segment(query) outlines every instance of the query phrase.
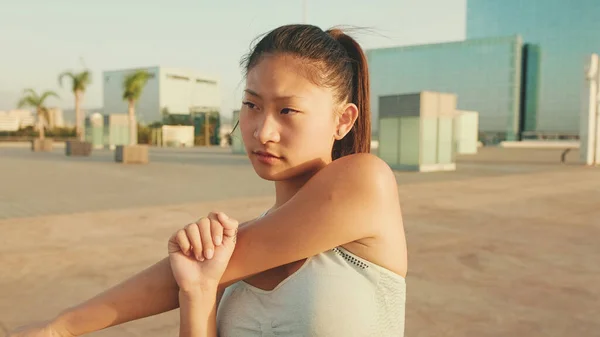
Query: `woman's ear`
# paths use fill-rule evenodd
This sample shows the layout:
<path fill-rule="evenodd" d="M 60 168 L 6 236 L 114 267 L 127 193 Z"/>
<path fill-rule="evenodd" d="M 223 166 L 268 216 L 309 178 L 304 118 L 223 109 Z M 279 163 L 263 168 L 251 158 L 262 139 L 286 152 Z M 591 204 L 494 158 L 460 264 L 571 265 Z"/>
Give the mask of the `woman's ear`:
<path fill-rule="evenodd" d="M 359 111 L 356 105 L 352 103 L 347 103 L 338 115 L 336 129 L 336 133 L 334 136 L 337 141 L 345 137 L 346 134 L 350 132 L 358 116 Z"/>

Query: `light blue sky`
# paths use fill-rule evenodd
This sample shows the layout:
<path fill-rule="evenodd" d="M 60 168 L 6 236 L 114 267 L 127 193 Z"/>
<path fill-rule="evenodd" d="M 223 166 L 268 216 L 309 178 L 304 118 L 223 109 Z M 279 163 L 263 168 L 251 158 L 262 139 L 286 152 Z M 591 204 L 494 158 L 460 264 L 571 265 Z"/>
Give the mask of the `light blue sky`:
<path fill-rule="evenodd" d="M 92 71 L 94 80 L 85 97 L 84 107 L 96 108 L 102 106 L 102 85 L 100 79 L 103 70 L 156 65 L 193 68 L 210 75 L 218 76 L 221 82 L 222 114 L 229 116 L 232 109 L 238 108 L 242 83 L 239 60 L 247 52 L 253 38 L 280 25 L 302 22 L 303 12 L 302 0 L 212 0 L 105 0 L 101 1 L 63 0 L 0 0 L 0 110 L 13 108 L 23 88 L 31 87 L 37 90 L 56 90 L 62 98 L 48 103 L 65 108 L 73 108 L 73 97 L 66 85 L 63 90 L 58 86 L 57 75 L 64 70 L 81 68 L 81 57 Z M 307 22 L 325 28 L 337 25 L 350 25 L 370 28 L 355 36 L 365 48 L 428 43 L 465 39 L 466 0 L 307 0 Z"/>

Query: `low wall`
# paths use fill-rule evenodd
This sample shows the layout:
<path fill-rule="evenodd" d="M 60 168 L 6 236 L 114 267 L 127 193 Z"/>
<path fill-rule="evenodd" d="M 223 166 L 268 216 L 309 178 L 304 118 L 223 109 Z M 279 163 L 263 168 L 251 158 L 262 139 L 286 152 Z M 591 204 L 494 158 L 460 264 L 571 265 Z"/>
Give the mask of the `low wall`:
<path fill-rule="evenodd" d="M 506 141 L 499 144 L 500 147 L 509 148 L 521 148 L 558 149 L 580 149 L 580 141 L 541 141 L 527 140 L 525 141 Z"/>

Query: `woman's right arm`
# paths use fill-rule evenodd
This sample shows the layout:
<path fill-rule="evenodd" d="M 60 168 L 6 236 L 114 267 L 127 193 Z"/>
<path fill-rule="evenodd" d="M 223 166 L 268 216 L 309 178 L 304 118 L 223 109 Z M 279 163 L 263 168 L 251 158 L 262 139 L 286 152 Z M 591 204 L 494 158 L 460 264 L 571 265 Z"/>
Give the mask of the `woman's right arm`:
<path fill-rule="evenodd" d="M 178 308 L 179 304 L 179 288 L 173 277 L 168 257 L 160 261 L 127 280 L 111 288 L 83 303 L 75 307 L 67 309 L 57 316 L 51 323 L 51 328 L 64 336 L 77 336 L 87 333 L 100 330 L 126 322 L 154 315 Z"/>
<path fill-rule="evenodd" d="M 131 321 L 155 315 L 179 308 L 180 289 L 174 277 L 168 256 L 160 261 L 128 279 L 84 302 L 61 312 L 57 317 L 49 321 L 29 325 L 21 328 L 9 335 L 11 337 L 73 337 L 104 329 Z M 209 217 L 216 218 L 216 213 L 211 213 Z M 219 291 L 222 295 L 223 286 Z"/>

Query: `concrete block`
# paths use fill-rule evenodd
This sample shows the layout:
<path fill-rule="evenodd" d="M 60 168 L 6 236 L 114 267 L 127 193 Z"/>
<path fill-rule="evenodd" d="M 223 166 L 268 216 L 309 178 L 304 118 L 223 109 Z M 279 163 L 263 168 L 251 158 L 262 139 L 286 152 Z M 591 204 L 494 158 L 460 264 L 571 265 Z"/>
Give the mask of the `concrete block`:
<path fill-rule="evenodd" d="M 68 141 L 66 142 L 65 153 L 67 156 L 88 156 L 91 154 L 92 148 L 92 143 L 90 142 L 84 142 L 77 140 L 71 140 L 73 141 Z"/>
<path fill-rule="evenodd" d="M 51 152 L 53 149 L 53 140 L 48 138 L 42 139 L 37 138 L 33 140 L 32 141 L 32 147 L 31 147 L 33 152 Z"/>
<path fill-rule="evenodd" d="M 382 159 L 392 168 L 398 170 L 426 172 L 455 170 L 455 135 L 453 122 L 456 115 L 457 95 L 445 93 L 422 91 L 424 92 L 384 96 L 379 96 L 379 121 L 378 156 Z"/>
<path fill-rule="evenodd" d="M 149 162 L 148 151 L 148 145 L 120 145 L 116 146 L 115 155 L 115 161 L 119 163 L 128 164 L 146 164 Z"/>

